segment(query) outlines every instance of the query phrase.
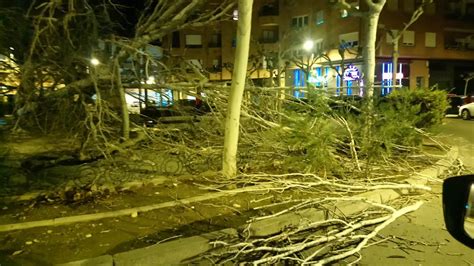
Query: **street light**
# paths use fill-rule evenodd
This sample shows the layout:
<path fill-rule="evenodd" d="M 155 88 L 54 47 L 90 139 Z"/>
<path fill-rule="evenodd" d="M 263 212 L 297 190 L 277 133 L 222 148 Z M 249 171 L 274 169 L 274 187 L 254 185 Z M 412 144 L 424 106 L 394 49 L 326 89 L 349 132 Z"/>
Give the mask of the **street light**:
<path fill-rule="evenodd" d="M 90 62 L 91 62 L 92 65 L 96 66 L 100 64 L 100 61 L 96 58 L 91 58 Z"/>
<path fill-rule="evenodd" d="M 312 40 L 308 40 L 304 42 L 303 47 L 306 51 L 310 51 L 312 50 L 314 46 L 314 42 Z"/>

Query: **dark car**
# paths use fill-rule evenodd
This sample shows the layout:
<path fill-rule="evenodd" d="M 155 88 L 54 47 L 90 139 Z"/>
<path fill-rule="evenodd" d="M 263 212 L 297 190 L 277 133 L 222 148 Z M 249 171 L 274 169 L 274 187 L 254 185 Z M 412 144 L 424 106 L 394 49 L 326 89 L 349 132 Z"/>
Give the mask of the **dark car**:
<path fill-rule="evenodd" d="M 449 106 L 445 113 L 445 114 L 450 115 L 458 115 L 459 111 L 459 107 L 463 105 L 464 103 L 463 97 L 458 95 L 450 94 L 448 94 L 448 98 Z"/>
<path fill-rule="evenodd" d="M 164 107 L 148 106 L 141 111 L 141 122 L 147 126 L 155 126 L 158 122 L 163 123 L 179 123 L 186 122 L 192 120 L 198 120 L 196 116 L 201 116 L 211 111 L 210 105 L 205 102 L 201 100 L 189 99 L 182 99 L 176 101 L 171 105 Z"/>

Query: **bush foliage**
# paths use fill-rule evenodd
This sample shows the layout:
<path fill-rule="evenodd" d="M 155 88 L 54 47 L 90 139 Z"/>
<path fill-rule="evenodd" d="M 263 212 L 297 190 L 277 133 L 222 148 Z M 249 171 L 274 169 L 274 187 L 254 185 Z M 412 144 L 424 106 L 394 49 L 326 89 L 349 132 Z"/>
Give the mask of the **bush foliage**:
<path fill-rule="evenodd" d="M 362 149 L 366 156 L 379 156 L 385 154 L 392 154 L 396 151 L 405 151 L 411 149 L 420 147 L 422 143 L 422 131 L 429 131 L 441 124 L 448 106 L 447 97 L 444 91 L 425 89 L 410 89 L 406 88 L 392 92 L 389 96 L 382 98 L 376 100 L 375 105 L 374 115 L 372 119 L 371 133 L 368 141 L 359 140 L 359 143 L 366 143 Z M 363 114 L 358 120 L 356 118 L 354 127 L 358 128 L 358 136 L 362 137 L 362 128 L 367 117 Z"/>

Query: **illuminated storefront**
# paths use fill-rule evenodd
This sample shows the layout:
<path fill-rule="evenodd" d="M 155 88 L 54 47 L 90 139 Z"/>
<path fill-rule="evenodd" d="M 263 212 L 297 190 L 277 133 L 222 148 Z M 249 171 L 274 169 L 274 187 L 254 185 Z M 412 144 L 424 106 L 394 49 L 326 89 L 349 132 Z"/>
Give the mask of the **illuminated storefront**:
<path fill-rule="evenodd" d="M 396 77 L 397 81 L 396 84 L 392 84 L 393 63 L 389 62 L 381 62 L 377 63 L 376 74 L 376 79 L 377 83 L 380 82 L 381 90 L 381 95 L 386 95 L 393 91 L 394 85 L 409 86 L 409 73 L 410 65 L 407 63 L 399 63 L 397 72 Z"/>
<path fill-rule="evenodd" d="M 294 87 L 293 96 L 297 98 L 304 98 L 308 83 L 313 88 L 326 90 L 330 94 L 338 96 L 343 95 L 356 95 L 363 96 L 363 90 L 362 67 L 359 63 L 345 65 L 345 71 L 341 75 L 341 66 L 332 67 L 324 66 L 317 66 L 311 71 L 308 79 L 302 69 L 293 69 L 292 86 Z M 393 91 L 394 87 L 392 83 L 392 76 L 393 68 L 391 62 L 378 62 L 376 66 L 375 84 L 376 88 L 380 88 L 380 95 L 386 95 Z M 396 86 L 409 86 L 410 66 L 409 62 L 401 62 L 398 67 L 398 72 L 396 76 L 397 79 Z"/>

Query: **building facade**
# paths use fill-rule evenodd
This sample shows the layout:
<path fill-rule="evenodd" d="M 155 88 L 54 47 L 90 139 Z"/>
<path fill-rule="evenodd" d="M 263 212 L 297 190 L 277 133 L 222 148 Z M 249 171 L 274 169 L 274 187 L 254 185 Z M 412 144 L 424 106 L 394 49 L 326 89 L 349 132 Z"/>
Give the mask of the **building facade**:
<path fill-rule="evenodd" d="M 356 94 L 361 81 L 361 49 L 364 44 L 364 25 L 360 17 L 352 16 L 350 12 L 335 7 L 335 0 L 255 0 L 253 10 L 251 53 L 249 60 L 249 74 L 256 84 L 266 85 L 277 76 L 278 69 L 284 69 L 279 77 L 284 79 L 284 85 L 292 87 L 304 87 L 311 83 L 316 87 L 329 88 L 338 94 Z M 474 72 L 474 0 L 434 0 L 434 4 L 427 5 L 422 16 L 401 36 L 399 44 L 399 63 L 397 77 L 397 85 L 407 86 L 411 88 L 432 86 L 436 84 L 443 89 L 464 89 L 463 76 L 470 72 Z M 174 32 L 163 41 L 163 49 L 171 56 L 183 58 L 206 72 L 210 81 L 229 81 L 232 76 L 232 66 L 234 59 L 238 13 L 236 9 L 232 15 L 232 19 L 205 27 Z M 423 0 L 387 0 L 379 21 L 377 50 L 376 83 L 381 89 L 382 94 L 387 93 L 391 90 L 392 64 L 392 50 L 391 37 L 388 31 L 397 32 L 407 23 L 418 6 L 422 4 Z M 349 3 L 360 10 L 365 10 L 364 1 L 353 0 Z M 306 50 L 302 47 L 307 40 L 312 42 L 311 49 Z M 474 91 L 473 83 L 468 91 Z"/>

